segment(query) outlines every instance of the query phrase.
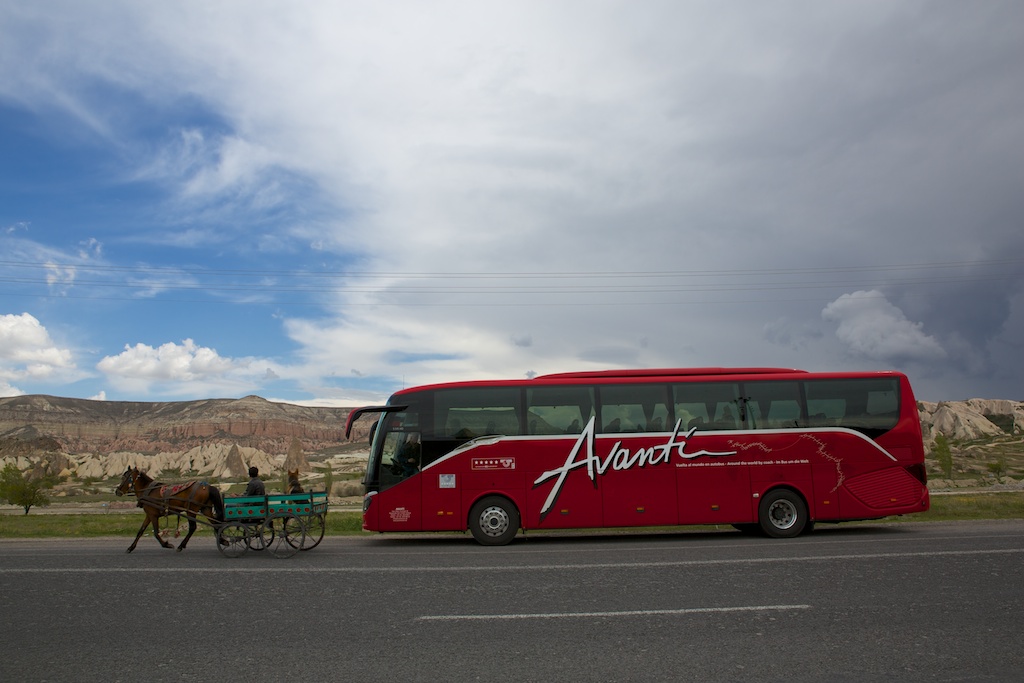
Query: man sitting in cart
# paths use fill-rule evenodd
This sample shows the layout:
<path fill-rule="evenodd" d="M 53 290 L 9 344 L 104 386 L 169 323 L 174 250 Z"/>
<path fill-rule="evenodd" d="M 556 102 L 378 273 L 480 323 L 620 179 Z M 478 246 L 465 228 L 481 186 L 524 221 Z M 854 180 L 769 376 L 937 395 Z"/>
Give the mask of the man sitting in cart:
<path fill-rule="evenodd" d="M 250 480 L 243 495 L 246 496 L 265 496 L 266 492 L 264 483 L 259 477 L 259 472 L 257 467 L 251 466 L 248 471 L 250 478 Z"/>

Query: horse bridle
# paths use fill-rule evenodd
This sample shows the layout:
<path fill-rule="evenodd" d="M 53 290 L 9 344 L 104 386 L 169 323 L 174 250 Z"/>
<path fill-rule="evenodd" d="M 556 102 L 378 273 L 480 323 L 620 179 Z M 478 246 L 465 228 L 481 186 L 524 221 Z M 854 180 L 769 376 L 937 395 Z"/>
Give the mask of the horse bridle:
<path fill-rule="evenodd" d="M 122 478 L 121 482 L 115 490 L 115 496 L 134 495 L 135 472 L 133 468 L 128 468 Z"/>

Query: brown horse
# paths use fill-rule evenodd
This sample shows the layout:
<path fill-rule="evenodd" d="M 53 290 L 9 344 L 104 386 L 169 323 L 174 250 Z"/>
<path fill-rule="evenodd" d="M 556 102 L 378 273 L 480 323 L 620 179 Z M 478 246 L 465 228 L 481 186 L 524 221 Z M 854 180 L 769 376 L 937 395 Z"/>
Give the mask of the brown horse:
<path fill-rule="evenodd" d="M 197 527 L 196 515 L 201 514 L 215 526 L 224 520 L 224 506 L 220 490 L 206 482 L 192 481 L 178 485 L 167 485 L 157 482 L 137 468 L 130 467 L 125 472 L 115 494 L 119 496 L 134 494 L 138 500 L 138 506 L 144 509 L 146 517 L 133 542 L 126 551 L 131 554 L 148 525 L 152 525 L 154 537 L 166 549 L 174 546 L 160 538 L 158 521 L 160 517 L 184 514 L 188 519 L 189 531 L 176 550 L 183 551 Z"/>
<path fill-rule="evenodd" d="M 295 493 L 303 493 L 304 490 L 299 481 L 299 471 L 297 467 L 295 470 L 288 470 L 287 475 L 288 475 L 286 493 L 290 494 Z"/>

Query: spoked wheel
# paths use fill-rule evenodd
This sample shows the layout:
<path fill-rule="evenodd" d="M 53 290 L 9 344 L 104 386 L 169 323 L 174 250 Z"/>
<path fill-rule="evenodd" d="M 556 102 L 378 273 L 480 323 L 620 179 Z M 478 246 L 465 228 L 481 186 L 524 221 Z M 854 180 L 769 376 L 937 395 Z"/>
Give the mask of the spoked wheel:
<path fill-rule="evenodd" d="M 272 545 L 275 535 L 275 529 L 273 525 L 268 528 L 265 525 L 253 530 L 248 539 L 248 547 L 254 551 L 261 551 Z"/>
<path fill-rule="evenodd" d="M 240 557 L 246 552 L 249 546 L 249 534 L 247 529 L 244 525 L 237 523 L 228 523 L 219 528 L 216 535 L 218 548 L 225 557 L 234 558 Z"/>
<path fill-rule="evenodd" d="M 301 538 L 293 535 L 289 535 L 288 542 L 293 544 L 297 542 L 302 543 L 298 549 L 304 551 L 309 550 L 317 546 L 321 541 L 324 535 L 325 529 L 325 514 L 305 516 L 301 518 L 305 526 L 305 533 Z"/>
<path fill-rule="evenodd" d="M 262 533 L 264 545 L 275 557 L 280 558 L 290 557 L 299 551 L 305 541 L 305 526 L 301 519 L 293 515 L 275 515 L 267 519 L 264 523 Z"/>

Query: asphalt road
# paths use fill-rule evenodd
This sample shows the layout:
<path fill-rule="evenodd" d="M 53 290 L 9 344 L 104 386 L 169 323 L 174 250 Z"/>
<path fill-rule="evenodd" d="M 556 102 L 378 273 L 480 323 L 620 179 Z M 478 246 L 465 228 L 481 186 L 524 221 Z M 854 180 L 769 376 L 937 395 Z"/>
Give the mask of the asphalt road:
<path fill-rule="evenodd" d="M 163 550 L 147 535 L 132 555 L 123 554 L 131 538 L 64 541 L 0 541 L 0 680 L 5 681 L 418 681 L 601 681 L 626 680 L 741 681 L 1016 681 L 1024 679 L 1024 520 L 976 523 L 928 523 L 827 527 L 795 540 L 769 540 L 732 532 L 628 535 L 532 536 L 501 548 L 480 548 L 467 536 L 326 538 L 319 547 L 285 560 L 251 552 L 235 560 L 222 557 L 207 537 L 196 539 L 185 553 Z"/>

